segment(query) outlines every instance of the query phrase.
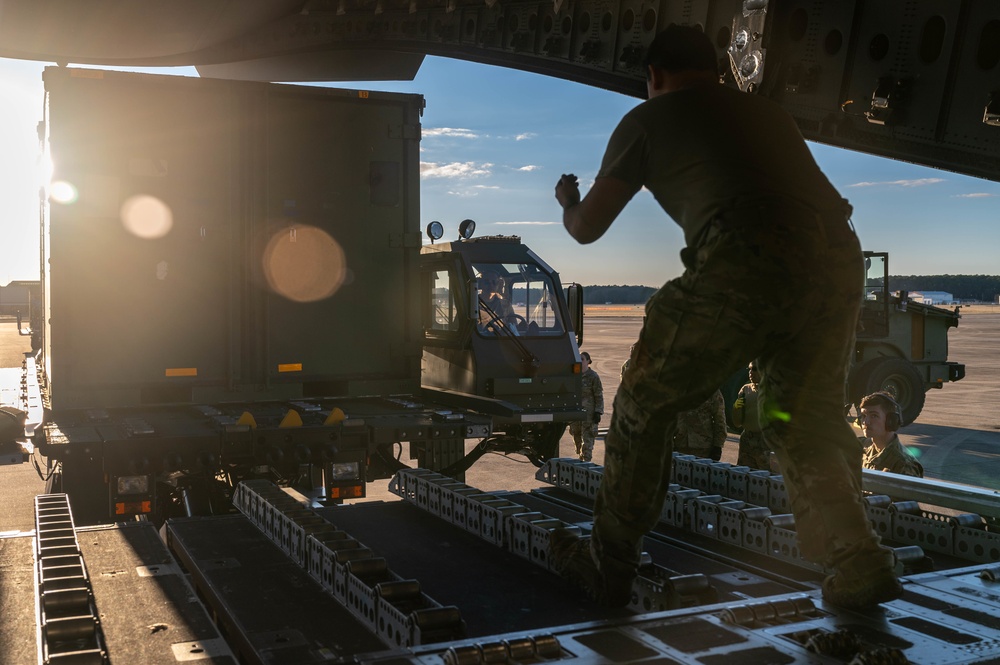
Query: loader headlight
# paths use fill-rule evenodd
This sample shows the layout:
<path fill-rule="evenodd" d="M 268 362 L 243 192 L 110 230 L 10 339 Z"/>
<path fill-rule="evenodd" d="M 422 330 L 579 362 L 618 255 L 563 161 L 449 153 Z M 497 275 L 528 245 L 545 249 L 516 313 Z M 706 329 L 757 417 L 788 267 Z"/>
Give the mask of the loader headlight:
<path fill-rule="evenodd" d="M 359 462 L 347 462 L 345 463 L 335 463 L 331 465 L 331 481 L 337 481 L 353 480 L 359 478 Z"/>
<path fill-rule="evenodd" d="M 117 477 L 117 495 L 129 495 L 148 494 L 149 490 L 149 475 L 135 475 L 133 476 L 121 476 Z"/>

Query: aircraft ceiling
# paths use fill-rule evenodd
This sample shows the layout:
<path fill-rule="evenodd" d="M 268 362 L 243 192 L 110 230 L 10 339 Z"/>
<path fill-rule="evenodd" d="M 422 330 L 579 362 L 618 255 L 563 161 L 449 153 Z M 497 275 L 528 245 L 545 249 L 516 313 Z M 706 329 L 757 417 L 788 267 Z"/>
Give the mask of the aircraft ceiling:
<path fill-rule="evenodd" d="M 989 0 L 566 0 L 537 1 L 471 0 L 50 0 L 3 0 L 0 4 L 0 57 L 78 64 L 153 66 L 195 65 L 203 76 L 276 81 L 411 80 L 426 54 L 458 58 L 554 76 L 639 97 L 645 96 L 642 55 L 657 31 L 671 22 L 700 25 L 715 42 L 729 84 L 776 100 L 795 117 L 806 139 L 1000 181 L 1000 2 Z"/>

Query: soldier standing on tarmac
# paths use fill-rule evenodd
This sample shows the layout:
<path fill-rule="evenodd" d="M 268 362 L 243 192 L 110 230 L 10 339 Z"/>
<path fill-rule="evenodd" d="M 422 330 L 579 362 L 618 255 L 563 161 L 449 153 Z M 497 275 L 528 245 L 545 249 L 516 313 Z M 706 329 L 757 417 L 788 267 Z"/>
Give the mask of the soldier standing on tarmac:
<path fill-rule="evenodd" d="M 665 284 L 646 304 L 646 316 L 632 361 L 616 396 L 606 447 L 605 469 L 595 504 L 592 536 L 578 539 L 568 529 L 554 532 L 550 556 L 555 568 L 607 606 L 624 606 L 630 603 L 644 535 L 657 523 L 670 480 L 672 434 L 679 414 L 702 403 L 738 369 L 757 357 L 763 376 L 761 395 L 768 412 L 763 436 L 778 457 L 789 494 L 801 555 L 833 570 L 823 583 L 823 599 L 844 608 L 864 608 L 899 597 L 903 591 L 894 571 L 894 551 L 881 545 L 862 504 L 860 446 L 843 416 L 845 378 L 862 296 L 863 256 L 849 219 L 851 208 L 818 168 L 792 117 L 771 100 L 720 85 L 716 50 L 708 36 L 693 27 L 671 25 L 652 41 L 645 58 L 649 99 L 629 112 L 614 131 L 592 188 L 582 201 L 576 176 L 564 174 L 555 187 L 566 230 L 581 244 L 599 239 L 635 194 L 645 187 L 684 231 L 687 246 L 681 253 L 685 273 Z"/>
<path fill-rule="evenodd" d="M 678 414 L 678 423 L 672 444 L 674 452 L 708 458 L 719 462 L 727 435 L 724 398 L 719 389 L 708 400 L 692 410 Z M 630 349 L 630 357 L 622 364 L 620 381 L 623 381 L 636 345 L 634 343 Z"/>
<path fill-rule="evenodd" d="M 581 461 L 591 461 L 596 437 L 598 432 L 598 426 L 604 411 L 603 387 L 600 377 L 590 365 L 592 356 L 587 352 L 581 352 L 582 387 L 581 402 L 582 409 L 587 413 L 589 419 L 571 423 L 569 428 L 575 442 L 576 454 Z"/>
<path fill-rule="evenodd" d="M 734 403 L 732 413 L 733 424 L 742 430 L 740 438 L 737 464 L 755 469 L 770 470 L 770 451 L 764 439 L 761 426 L 759 410 L 759 386 L 761 382 L 761 377 L 756 362 L 752 361 L 748 366 L 749 382 L 741 388 Z"/>
<path fill-rule="evenodd" d="M 721 390 L 717 390 L 707 400 L 694 409 L 679 413 L 677 426 L 673 441 L 673 452 L 713 459 L 715 461 L 720 461 L 727 434 L 724 399 Z"/>

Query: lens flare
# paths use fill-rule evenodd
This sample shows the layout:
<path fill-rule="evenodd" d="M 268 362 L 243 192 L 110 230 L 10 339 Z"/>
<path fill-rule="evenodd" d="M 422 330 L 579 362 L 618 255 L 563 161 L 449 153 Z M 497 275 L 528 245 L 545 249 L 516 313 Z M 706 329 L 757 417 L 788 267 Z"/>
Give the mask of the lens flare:
<path fill-rule="evenodd" d="M 343 285 L 347 271 L 345 255 L 339 243 L 323 230 L 309 226 L 296 226 L 281 230 L 270 239 L 265 249 L 263 259 L 263 271 L 271 290 L 295 302 L 314 302 L 331 296 Z"/>
<path fill-rule="evenodd" d="M 155 239 L 165 237 L 170 231 L 173 224 L 172 212 L 168 206 L 158 198 L 147 195 L 135 195 L 125 200 L 122 205 L 120 213 L 122 222 L 126 229 L 136 236 L 145 239 Z"/>
<path fill-rule="evenodd" d="M 78 200 L 78 192 L 75 186 L 68 182 L 64 181 L 55 181 L 50 184 L 49 194 L 52 201 L 62 204 L 71 204 Z"/>

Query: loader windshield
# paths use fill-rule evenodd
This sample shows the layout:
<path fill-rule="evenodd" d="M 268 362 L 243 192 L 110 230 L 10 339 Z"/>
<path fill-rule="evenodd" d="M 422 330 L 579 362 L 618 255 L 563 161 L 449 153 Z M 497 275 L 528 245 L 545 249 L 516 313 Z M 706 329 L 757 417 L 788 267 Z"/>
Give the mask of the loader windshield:
<path fill-rule="evenodd" d="M 473 267 L 477 279 L 479 292 L 479 333 L 486 335 L 509 334 L 524 336 L 559 335 L 566 331 L 552 280 L 537 264 L 475 263 Z"/>

